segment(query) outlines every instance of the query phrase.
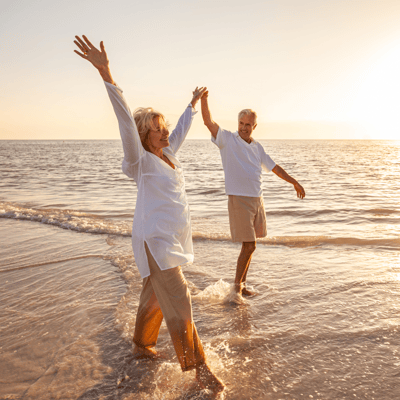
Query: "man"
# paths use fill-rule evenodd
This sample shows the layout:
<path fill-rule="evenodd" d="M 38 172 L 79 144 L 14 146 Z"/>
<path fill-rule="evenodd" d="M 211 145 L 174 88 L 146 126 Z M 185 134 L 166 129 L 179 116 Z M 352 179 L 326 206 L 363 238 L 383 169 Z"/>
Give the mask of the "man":
<path fill-rule="evenodd" d="M 249 109 L 242 110 L 238 117 L 238 132 L 232 132 L 222 129 L 212 119 L 208 104 L 208 91 L 206 91 L 201 98 L 202 115 L 204 123 L 212 134 L 211 140 L 219 147 L 225 175 L 225 189 L 228 196 L 228 208 L 231 234 L 233 242 L 242 242 L 242 247 L 237 262 L 235 285 L 236 292 L 247 297 L 255 294 L 248 290 L 245 285 L 248 270 L 252 256 L 256 248 L 256 238 L 267 236 L 266 217 L 263 202 L 261 183 L 262 168 L 268 172 L 272 170 L 277 176 L 292 184 L 297 193 L 297 197 L 302 199 L 306 196 L 304 189 L 295 179 L 290 176 L 266 154 L 261 144 L 254 140 L 251 136 L 257 125 L 257 116 L 255 112 Z"/>

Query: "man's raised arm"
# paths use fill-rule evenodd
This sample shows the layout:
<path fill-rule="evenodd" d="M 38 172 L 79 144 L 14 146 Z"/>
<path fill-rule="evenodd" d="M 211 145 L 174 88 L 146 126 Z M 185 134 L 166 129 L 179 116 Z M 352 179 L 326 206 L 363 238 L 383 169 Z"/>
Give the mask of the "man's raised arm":
<path fill-rule="evenodd" d="M 201 98 L 201 108 L 203 121 L 211 133 L 214 138 L 216 138 L 219 129 L 219 125 L 213 121 L 211 115 L 208 104 L 208 91 L 204 92 Z"/>
<path fill-rule="evenodd" d="M 304 188 L 281 167 L 280 166 L 276 164 L 274 168 L 272 170 L 277 176 L 286 181 L 292 184 L 297 193 L 297 197 L 302 199 L 305 197 L 305 193 Z"/>

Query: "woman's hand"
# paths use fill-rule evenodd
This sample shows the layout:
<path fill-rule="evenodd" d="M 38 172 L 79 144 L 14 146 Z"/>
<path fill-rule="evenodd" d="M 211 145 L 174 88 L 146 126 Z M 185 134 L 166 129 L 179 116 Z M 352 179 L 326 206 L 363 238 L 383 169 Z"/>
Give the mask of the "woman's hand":
<path fill-rule="evenodd" d="M 102 40 L 100 43 L 100 51 L 90 42 L 85 35 L 82 35 L 83 41 L 79 36 L 75 36 L 76 40 L 73 41 L 81 51 L 82 53 L 76 50 L 73 51 L 84 59 L 88 61 L 98 70 L 104 81 L 114 84 L 109 67 L 109 62 L 106 51 Z"/>
<path fill-rule="evenodd" d="M 194 108 L 198 101 L 203 95 L 207 90 L 207 88 L 205 87 L 199 87 L 201 88 L 196 87 L 196 88 L 193 92 L 193 97 L 191 101 L 192 107 Z"/>
<path fill-rule="evenodd" d="M 76 40 L 74 42 L 82 52 L 82 54 L 76 50 L 73 51 L 78 54 L 78 55 L 92 63 L 95 68 L 99 69 L 108 67 L 109 63 L 103 42 L 100 43 L 101 52 L 89 41 L 85 35 L 82 35 L 83 41 L 79 36 L 75 36 Z"/>

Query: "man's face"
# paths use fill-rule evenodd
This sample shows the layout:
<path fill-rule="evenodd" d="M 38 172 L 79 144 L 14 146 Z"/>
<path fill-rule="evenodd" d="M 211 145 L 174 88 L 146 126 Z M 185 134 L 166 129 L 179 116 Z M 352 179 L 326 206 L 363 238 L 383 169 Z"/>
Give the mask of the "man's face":
<path fill-rule="evenodd" d="M 257 124 L 255 124 L 255 119 L 253 115 L 244 115 L 239 119 L 238 124 L 238 132 L 241 138 L 246 141 L 250 141 L 250 138 L 253 131 L 256 128 Z"/>

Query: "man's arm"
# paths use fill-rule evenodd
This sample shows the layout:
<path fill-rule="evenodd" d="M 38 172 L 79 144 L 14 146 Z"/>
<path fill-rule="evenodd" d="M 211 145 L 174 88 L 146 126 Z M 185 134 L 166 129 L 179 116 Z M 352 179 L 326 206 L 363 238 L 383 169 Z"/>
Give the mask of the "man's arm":
<path fill-rule="evenodd" d="M 297 197 L 303 199 L 305 196 L 305 192 L 302 186 L 293 178 L 288 174 L 287 174 L 285 170 L 277 164 L 276 164 L 274 168 L 272 170 L 277 176 L 286 181 L 294 185 L 294 187 L 297 193 Z"/>
<path fill-rule="evenodd" d="M 211 133 L 214 138 L 216 139 L 219 128 L 219 125 L 213 121 L 211 115 L 208 104 L 208 91 L 205 91 L 202 96 L 201 99 L 201 108 L 203 120 L 204 123 L 207 127 Z"/>

